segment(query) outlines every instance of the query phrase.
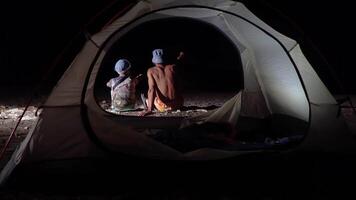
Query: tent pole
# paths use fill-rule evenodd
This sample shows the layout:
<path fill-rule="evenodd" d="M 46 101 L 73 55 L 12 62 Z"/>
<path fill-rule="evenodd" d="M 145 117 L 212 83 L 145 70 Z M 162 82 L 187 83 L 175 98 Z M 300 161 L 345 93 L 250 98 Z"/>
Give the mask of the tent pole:
<path fill-rule="evenodd" d="M 19 117 L 17 122 L 14 128 L 8 138 L 5 144 L 1 150 L 0 155 L 0 160 L 2 160 L 5 154 L 6 150 L 8 147 L 13 137 L 14 136 L 19 125 L 22 120 L 23 117 L 31 103 L 33 99 L 33 96 L 35 95 L 31 95 L 31 97 L 26 105 L 26 106 L 20 117 Z"/>

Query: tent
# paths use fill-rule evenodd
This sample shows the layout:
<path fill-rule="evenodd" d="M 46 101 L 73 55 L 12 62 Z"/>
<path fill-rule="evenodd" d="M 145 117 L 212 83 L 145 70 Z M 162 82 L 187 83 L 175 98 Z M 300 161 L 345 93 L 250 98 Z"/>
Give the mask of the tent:
<path fill-rule="evenodd" d="M 356 145 L 343 120 L 338 114 L 338 107 L 337 103 L 303 54 L 302 49 L 296 41 L 281 34 L 258 18 L 241 3 L 228 0 L 142 0 L 133 4 L 123 13 L 114 18 L 96 34 L 87 34 L 87 40 L 58 83 L 43 106 L 41 114 L 32 130 L 14 153 L 11 159 L 0 174 L 0 182 L 4 183 L 14 170 L 20 166 L 32 163 L 39 163 L 45 161 L 64 161 L 72 159 L 89 158 L 110 158 L 113 154 L 162 160 L 205 160 L 227 158 L 251 153 L 257 154 L 265 150 L 239 151 L 228 151 L 219 149 L 207 148 L 186 153 L 182 153 L 170 147 L 153 140 L 135 131 L 132 126 L 144 127 L 162 125 L 176 125 L 174 119 L 164 118 L 159 119 L 147 117 L 143 118 L 135 117 L 115 116 L 106 112 L 98 105 L 94 93 L 96 79 L 103 60 L 106 54 L 117 41 L 132 29 L 150 21 L 174 18 L 182 18 L 208 24 L 221 31 L 234 45 L 240 54 L 244 79 L 244 86 L 243 91 L 233 98 L 215 114 L 231 120 L 238 111 L 240 115 L 264 119 L 267 115 L 284 116 L 303 122 L 308 132 L 298 145 L 282 150 L 287 152 L 300 151 L 344 152 L 355 152 Z"/>

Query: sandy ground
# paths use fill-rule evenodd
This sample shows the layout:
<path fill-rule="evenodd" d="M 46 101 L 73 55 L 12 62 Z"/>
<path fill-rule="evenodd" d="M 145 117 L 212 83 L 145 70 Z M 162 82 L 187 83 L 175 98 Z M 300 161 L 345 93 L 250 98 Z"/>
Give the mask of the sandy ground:
<path fill-rule="evenodd" d="M 184 107 L 178 110 L 166 112 L 161 112 L 155 111 L 149 116 L 158 117 L 190 117 L 199 115 L 222 106 L 224 102 L 233 97 L 236 93 L 200 93 L 198 96 L 194 93 L 190 93 L 184 94 L 185 100 Z M 122 112 L 115 110 L 110 107 L 110 101 L 106 100 L 102 100 L 100 103 L 101 107 L 108 112 L 120 115 L 131 116 L 138 116 L 143 109 L 142 101 L 140 100 L 137 102 L 136 109 L 132 111 Z"/>
<path fill-rule="evenodd" d="M 10 135 L 23 112 L 33 93 L 33 87 L 29 86 L 14 86 L 12 87 L 0 87 L 0 149 L 2 149 Z M 33 125 L 36 118 L 35 113 L 39 104 L 44 101 L 46 94 L 42 94 L 36 96 L 33 100 L 24 116 L 23 117 L 15 133 L 15 134 L 6 150 L 4 159 L 0 160 L 0 170 L 2 168 L 18 145 L 26 136 L 29 131 Z"/>
<path fill-rule="evenodd" d="M 25 108 L 26 107 L 20 106 L 7 106 L 1 105 L 0 108 L 0 145 L 1 149 L 2 149 L 16 125 Z M 25 114 L 22 119 L 16 131 L 14 136 L 13 136 L 5 153 L 5 158 L 0 161 L 0 170 L 2 168 L 7 159 L 8 160 L 12 153 L 16 148 L 19 143 L 25 138 L 30 129 L 33 125 L 36 118 L 35 114 L 37 107 L 33 106 L 30 106 Z"/>

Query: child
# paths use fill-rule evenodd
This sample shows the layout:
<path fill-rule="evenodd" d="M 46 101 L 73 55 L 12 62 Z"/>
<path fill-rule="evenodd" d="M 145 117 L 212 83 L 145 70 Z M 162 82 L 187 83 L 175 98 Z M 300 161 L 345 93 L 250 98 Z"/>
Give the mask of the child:
<path fill-rule="evenodd" d="M 131 65 L 129 61 L 125 59 L 121 59 L 116 62 L 114 70 L 120 75 L 118 77 L 114 78 L 111 79 L 107 84 L 107 86 L 111 88 L 111 108 L 120 111 L 130 110 L 135 109 L 136 97 L 136 85 L 138 84 L 141 74 L 136 77 L 132 78 L 130 73 Z"/>

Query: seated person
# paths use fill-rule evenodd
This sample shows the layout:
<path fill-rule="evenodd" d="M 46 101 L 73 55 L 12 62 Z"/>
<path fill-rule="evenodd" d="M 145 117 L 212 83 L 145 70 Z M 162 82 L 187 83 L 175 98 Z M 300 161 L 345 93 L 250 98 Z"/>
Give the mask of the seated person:
<path fill-rule="evenodd" d="M 184 100 L 179 89 L 177 81 L 176 64 L 166 64 L 164 59 L 165 59 L 164 53 L 162 49 L 154 49 L 153 54 L 152 62 L 156 65 L 148 69 L 147 73 L 149 90 L 148 91 L 147 108 L 139 115 L 145 116 L 151 113 L 154 107 L 160 112 L 163 112 L 178 109 L 182 107 Z M 178 61 L 183 55 L 182 51 L 177 59 Z"/>
<path fill-rule="evenodd" d="M 125 59 L 121 59 L 116 62 L 114 70 L 120 75 L 117 77 L 113 78 L 109 81 L 107 82 L 107 86 L 111 88 L 111 108 L 119 111 L 130 110 L 135 108 L 136 98 L 136 85 L 138 84 L 141 74 L 136 77 L 132 78 L 130 74 L 131 65 L 129 61 Z"/>

